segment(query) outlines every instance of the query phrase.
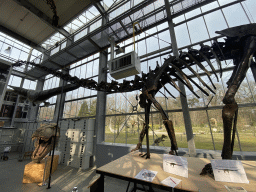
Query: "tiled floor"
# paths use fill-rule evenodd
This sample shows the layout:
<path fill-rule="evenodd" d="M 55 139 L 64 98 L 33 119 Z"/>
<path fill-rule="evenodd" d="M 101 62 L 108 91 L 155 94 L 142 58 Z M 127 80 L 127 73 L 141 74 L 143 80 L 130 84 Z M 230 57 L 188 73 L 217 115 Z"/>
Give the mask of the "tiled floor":
<path fill-rule="evenodd" d="M 59 165 L 57 170 L 52 174 L 51 188 L 49 189 L 45 186 L 40 187 L 36 184 L 22 184 L 23 174 L 25 165 L 32 160 L 23 160 L 22 162 L 18 162 L 18 153 L 14 153 L 9 154 L 9 161 L 0 161 L 0 192 L 6 192 L 4 191 L 13 192 L 36 192 L 38 191 L 71 192 L 74 186 L 78 187 L 78 192 L 89 192 L 88 186 L 90 182 L 96 174 L 95 171 L 95 167 L 87 170 L 83 170 L 70 167 L 69 166 Z M 105 177 L 105 192 L 121 192 L 125 191 L 128 184 L 128 182 L 122 180 Z M 197 157 L 202 158 L 208 158 L 221 159 L 220 151 L 202 150 L 197 150 Z M 256 152 L 234 152 L 234 159 L 256 160 Z"/>

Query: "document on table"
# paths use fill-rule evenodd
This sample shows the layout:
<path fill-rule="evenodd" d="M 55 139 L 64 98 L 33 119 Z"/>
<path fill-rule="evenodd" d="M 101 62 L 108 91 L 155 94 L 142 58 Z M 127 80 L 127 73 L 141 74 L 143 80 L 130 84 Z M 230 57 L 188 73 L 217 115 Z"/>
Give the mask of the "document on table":
<path fill-rule="evenodd" d="M 138 179 L 147 181 L 152 182 L 155 177 L 157 173 L 157 171 L 153 171 L 145 169 L 143 169 L 134 177 Z"/>
<path fill-rule="evenodd" d="M 234 160 L 211 160 L 211 162 L 215 179 L 217 181 L 227 182 L 242 183 L 249 183 L 243 166 L 241 162 L 242 161 Z"/>
<path fill-rule="evenodd" d="M 229 192 L 248 192 L 242 187 L 238 187 L 228 186 L 224 185 Z"/>
<path fill-rule="evenodd" d="M 161 182 L 161 183 L 169 186 L 173 188 L 181 182 L 182 181 L 176 178 L 172 177 L 168 176 L 170 177 L 168 177 L 164 180 Z"/>
<path fill-rule="evenodd" d="M 163 157 L 163 170 L 170 173 L 184 177 L 188 178 L 188 163 L 186 158 L 172 155 L 164 154 Z"/>

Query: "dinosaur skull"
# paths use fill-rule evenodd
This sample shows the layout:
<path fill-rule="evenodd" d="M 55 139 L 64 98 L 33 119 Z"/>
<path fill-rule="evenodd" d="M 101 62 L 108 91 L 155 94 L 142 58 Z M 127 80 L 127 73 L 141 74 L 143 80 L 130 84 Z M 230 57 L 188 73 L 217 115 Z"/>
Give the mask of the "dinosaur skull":
<path fill-rule="evenodd" d="M 57 125 L 56 123 L 48 123 L 46 124 L 41 124 L 39 128 L 33 133 L 32 137 L 32 141 L 35 140 L 35 144 L 34 142 L 35 149 L 33 153 L 31 158 L 34 162 L 39 163 L 53 148 L 54 142 L 54 138 Z M 55 146 L 57 146 L 60 135 L 60 130 L 58 126 L 56 137 L 56 141 Z"/>

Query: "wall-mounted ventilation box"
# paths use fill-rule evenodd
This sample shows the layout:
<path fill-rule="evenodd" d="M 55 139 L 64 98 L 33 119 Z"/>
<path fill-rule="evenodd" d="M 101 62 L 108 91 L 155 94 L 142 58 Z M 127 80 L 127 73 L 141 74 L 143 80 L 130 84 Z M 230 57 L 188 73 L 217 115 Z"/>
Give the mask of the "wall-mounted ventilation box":
<path fill-rule="evenodd" d="M 108 62 L 109 71 L 111 76 L 116 80 L 135 75 L 141 73 L 140 59 L 137 55 L 135 51 L 133 51 L 124 55 L 109 61 Z"/>

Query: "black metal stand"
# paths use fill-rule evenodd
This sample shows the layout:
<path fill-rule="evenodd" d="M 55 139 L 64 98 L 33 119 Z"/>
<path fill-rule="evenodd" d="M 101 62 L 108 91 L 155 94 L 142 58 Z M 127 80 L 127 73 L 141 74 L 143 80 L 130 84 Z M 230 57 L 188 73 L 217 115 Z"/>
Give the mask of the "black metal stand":
<path fill-rule="evenodd" d="M 55 147 L 56 138 L 58 127 L 59 122 L 60 110 L 60 106 L 59 108 L 56 125 L 55 134 L 53 140 L 54 138 L 53 149 L 51 156 L 52 155 L 50 169 L 50 171 L 48 185 L 47 189 L 50 189 L 51 187 L 50 185 L 51 181 L 52 167 L 54 155 Z M 64 81 L 63 82 L 62 87 L 60 100 L 62 100 L 63 95 L 63 91 Z"/>
<path fill-rule="evenodd" d="M 137 189 L 141 191 L 150 192 L 154 192 L 153 188 L 151 188 L 153 187 L 149 185 L 148 187 L 149 187 L 148 191 L 143 184 L 142 187 L 142 188 L 136 185 L 138 184 L 135 182 L 133 182 L 134 184 L 133 188 L 128 192 L 130 192 L 136 192 L 137 190 Z M 130 182 L 131 181 L 129 181 L 126 191 L 127 192 L 129 191 L 127 190 L 129 190 Z"/>

